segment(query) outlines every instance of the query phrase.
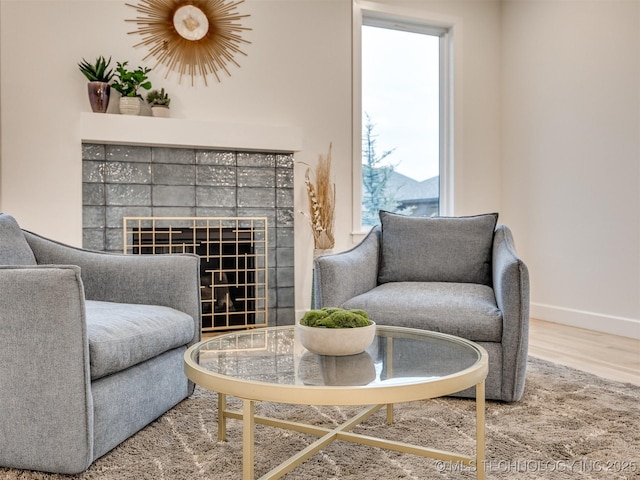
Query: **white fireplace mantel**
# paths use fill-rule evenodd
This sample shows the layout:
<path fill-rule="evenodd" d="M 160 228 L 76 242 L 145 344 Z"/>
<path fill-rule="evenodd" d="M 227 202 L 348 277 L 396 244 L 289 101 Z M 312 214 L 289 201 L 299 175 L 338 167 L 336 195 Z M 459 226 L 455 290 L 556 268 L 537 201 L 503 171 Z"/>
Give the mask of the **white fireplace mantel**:
<path fill-rule="evenodd" d="M 136 116 L 82 112 L 80 120 L 80 137 L 83 142 L 92 143 L 123 144 L 175 147 L 202 148 L 222 150 L 256 151 L 267 152 L 296 152 L 301 150 L 302 136 L 299 127 L 236 124 L 175 118 L 159 118 L 147 116 Z"/>

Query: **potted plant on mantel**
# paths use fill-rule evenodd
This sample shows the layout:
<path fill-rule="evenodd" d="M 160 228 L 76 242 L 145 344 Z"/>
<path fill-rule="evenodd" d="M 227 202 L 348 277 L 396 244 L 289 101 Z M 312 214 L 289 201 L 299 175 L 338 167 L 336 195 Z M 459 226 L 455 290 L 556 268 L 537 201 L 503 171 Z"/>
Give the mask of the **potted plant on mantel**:
<path fill-rule="evenodd" d="M 83 57 L 82 62 L 78 63 L 78 67 L 89 81 L 88 86 L 88 92 L 90 104 L 93 112 L 100 113 L 105 113 L 108 107 L 110 96 L 110 87 L 109 83 L 112 79 L 114 75 L 113 69 L 108 70 L 111 60 L 111 56 L 107 61 L 103 56 L 99 56 L 93 64 L 88 62 Z"/>
<path fill-rule="evenodd" d="M 146 98 L 151 108 L 152 114 L 155 117 L 169 117 L 169 107 L 171 99 L 170 100 L 169 96 L 162 87 L 160 91 L 156 90 L 152 90 L 148 93 Z"/>
<path fill-rule="evenodd" d="M 134 70 L 127 70 L 128 61 L 122 63 L 117 62 L 115 75 L 117 79 L 112 83 L 113 88 L 121 94 L 119 108 L 121 114 L 135 115 L 139 115 L 141 107 L 141 102 L 142 97 L 139 92 L 140 89 L 150 90 L 152 85 L 147 76 L 151 69 L 146 67 L 138 67 Z"/>

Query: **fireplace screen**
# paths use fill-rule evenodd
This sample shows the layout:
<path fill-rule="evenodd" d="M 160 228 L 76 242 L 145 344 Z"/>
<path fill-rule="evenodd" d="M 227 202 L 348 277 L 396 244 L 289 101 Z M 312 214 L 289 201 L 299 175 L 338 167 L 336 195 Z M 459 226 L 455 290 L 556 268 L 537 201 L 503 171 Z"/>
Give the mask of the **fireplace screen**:
<path fill-rule="evenodd" d="M 262 217 L 223 218 L 219 217 L 125 217 L 123 221 L 124 227 L 124 252 L 130 254 L 196 253 L 202 259 L 200 268 L 202 313 L 202 331 L 207 332 L 268 326 L 267 280 L 267 219 Z"/>

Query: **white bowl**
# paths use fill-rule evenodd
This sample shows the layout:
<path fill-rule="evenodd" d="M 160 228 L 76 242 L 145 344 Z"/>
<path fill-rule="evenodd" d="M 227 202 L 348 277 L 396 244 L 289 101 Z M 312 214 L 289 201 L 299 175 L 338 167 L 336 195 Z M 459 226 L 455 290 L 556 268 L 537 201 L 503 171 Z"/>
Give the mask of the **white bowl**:
<path fill-rule="evenodd" d="M 347 328 L 331 328 L 311 327 L 298 324 L 296 328 L 301 342 L 304 347 L 311 352 L 321 355 L 343 356 L 359 354 L 366 350 L 372 343 L 376 332 L 376 323 L 370 325 L 365 327 Z"/>

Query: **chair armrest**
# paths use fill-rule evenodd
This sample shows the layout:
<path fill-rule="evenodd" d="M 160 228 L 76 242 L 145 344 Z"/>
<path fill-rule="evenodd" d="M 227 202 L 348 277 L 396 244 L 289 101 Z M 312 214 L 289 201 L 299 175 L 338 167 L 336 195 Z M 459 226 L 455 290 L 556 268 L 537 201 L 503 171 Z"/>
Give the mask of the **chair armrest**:
<path fill-rule="evenodd" d="M 86 299 L 125 303 L 158 305 L 167 306 L 186 313 L 194 318 L 196 333 L 191 344 L 200 339 L 201 325 L 200 281 L 200 258 L 193 254 L 147 255 L 129 255 L 90 251 L 65 245 L 26 231 L 25 236 L 33 251 L 38 264 L 61 264 L 76 265 L 80 267 Z"/>
<path fill-rule="evenodd" d="M 361 243 L 349 250 L 341 253 L 316 257 L 314 264 L 314 303 L 313 308 L 332 307 L 340 306 L 349 299 L 373 289 L 377 286 L 380 238 L 381 231 L 379 227 L 374 227 Z"/>
<path fill-rule="evenodd" d="M 74 266 L 25 266 L 15 267 L 1 266 L 0 271 L 0 290 L 2 297 L 0 311 L 0 426 L 0 465 L 24 469 L 55 471 L 62 473 L 76 473 L 84 470 L 91 464 L 93 453 L 93 408 L 90 387 L 89 355 L 87 338 L 83 287 L 79 268 Z"/>
<path fill-rule="evenodd" d="M 503 372 L 512 372 L 512 375 L 503 375 L 502 396 L 504 400 L 511 401 L 519 400 L 523 392 L 526 370 L 528 347 L 529 315 L 529 276 L 527 267 L 517 255 L 511 231 L 504 225 L 499 225 L 496 229 L 494 235 L 492 270 L 494 292 L 498 308 L 501 310 L 503 318 L 503 334 L 502 338 L 503 352 Z"/>

